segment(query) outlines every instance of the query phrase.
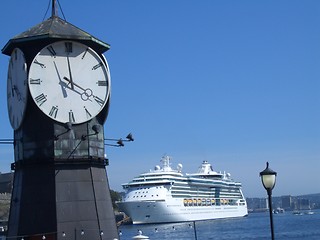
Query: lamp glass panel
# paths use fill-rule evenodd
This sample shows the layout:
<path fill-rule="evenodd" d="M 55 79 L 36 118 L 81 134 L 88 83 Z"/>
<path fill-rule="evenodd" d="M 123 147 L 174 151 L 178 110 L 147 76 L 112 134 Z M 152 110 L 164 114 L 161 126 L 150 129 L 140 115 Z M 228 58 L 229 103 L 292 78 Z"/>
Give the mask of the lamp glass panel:
<path fill-rule="evenodd" d="M 268 189 L 273 189 L 273 188 L 275 184 L 276 176 L 274 175 L 262 175 L 262 182 L 265 188 Z"/>

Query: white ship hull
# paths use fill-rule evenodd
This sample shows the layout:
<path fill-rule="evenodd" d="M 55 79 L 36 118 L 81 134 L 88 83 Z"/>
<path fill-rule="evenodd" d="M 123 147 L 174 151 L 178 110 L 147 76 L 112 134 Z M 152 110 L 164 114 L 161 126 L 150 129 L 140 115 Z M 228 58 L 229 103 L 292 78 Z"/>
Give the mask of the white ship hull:
<path fill-rule="evenodd" d="M 120 209 L 126 213 L 130 216 L 134 224 L 158 223 L 179 222 L 193 221 L 226 218 L 230 218 L 243 217 L 248 214 L 246 205 L 236 206 L 225 205 L 217 206 L 203 206 L 185 207 L 182 203 L 181 199 L 172 200 L 170 201 L 152 201 L 130 202 L 121 202 L 117 203 Z"/>
<path fill-rule="evenodd" d="M 233 181 L 230 174 L 215 172 L 207 161 L 203 162 L 197 173 L 183 175 L 181 171 L 183 165 L 179 164 L 177 170 L 170 168 L 170 158 L 166 157 L 162 159 L 163 167 L 156 166 L 155 170 L 141 174 L 128 183 L 123 185 L 126 192 L 121 202 L 118 202 L 119 209 L 127 214 L 132 220 L 134 224 L 157 223 L 182 222 L 226 218 L 242 217 L 247 215 L 247 205 L 241 189 L 241 183 Z"/>

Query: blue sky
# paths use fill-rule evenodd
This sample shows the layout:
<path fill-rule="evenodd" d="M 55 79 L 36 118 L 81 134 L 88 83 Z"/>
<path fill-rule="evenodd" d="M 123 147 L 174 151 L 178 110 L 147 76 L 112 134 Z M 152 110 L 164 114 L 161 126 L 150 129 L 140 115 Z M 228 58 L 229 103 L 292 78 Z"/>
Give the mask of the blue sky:
<path fill-rule="evenodd" d="M 234 179 L 242 182 L 245 195 L 251 197 L 266 195 L 259 178 L 259 172 L 265 168 L 265 162 L 269 161 L 272 169 L 278 172 L 277 184 L 273 195 L 319 193 L 320 147 L 320 1 L 275 0 L 263 1 L 163 0 L 159 1 L 137 0 L 97 0 L 93 2 L 59 0 L 68 21 L 111 45 L 111 50 L 106 53 L 111 71 L 112 85 L 112 98 L 110 111 L 105 126 L 105 137 L 114 138 L 124 137 L 131 131 L 136 140 L 122 148 L 105 147 L 111 165 L 107 168 L 111 189 L 121 190 L 121 185 L 140 173 L 156 166 L 164 154 L 172 155 L 174 168 L 179 162 L 183 164 L 185 172 L 191 173 L 205 160 L 211 162 L 216 171 L 229 171 Z M 0 24 L 2 31 L 0 42 L 2 48 L 11 38 L 48 18 L 50 13 L 45 16 L 49 1 L 24 1 L 12 0 L 3 2 Z M 2 92 L 0 96 L 0 138 L 12 138 L 13 134 L 7 115 L 6 100 L 6 82 L 9 57 L 2 55 L 0 59 L 0 88 Z M 0 172 L 8 172 L 13 158 L 13 145 L 0 145 Z"/>

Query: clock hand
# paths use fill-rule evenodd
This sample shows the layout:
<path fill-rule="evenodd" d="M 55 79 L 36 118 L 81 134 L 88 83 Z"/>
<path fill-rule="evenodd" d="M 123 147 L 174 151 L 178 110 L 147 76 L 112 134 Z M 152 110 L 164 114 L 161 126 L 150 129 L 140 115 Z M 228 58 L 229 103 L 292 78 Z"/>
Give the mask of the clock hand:
<path fill-rule="evenodd" d="M 71 86 L 71 89 L 74 90 L 74 85 L 72 77 L 71 69 L 69 57 L 69 54 L 67 54 L 67 59 L 69 74 Z"/>
<path fill-rule="evenodd" d="M 67 78 L 68 77 L 64 77 L 63 79 L 70 83 L 71 83 L 75 86 L 84 91 L 86 90 L 77 84 L 72 82 L 72 80 Z M 72 86 L 71 88 L 73 89 Z"/>
<path fill-rule="evenodd" d="M 90 100 L 91 102 L 90 97 L 95 95 L 93 95 L 93 91 L 89 88 L 84 89 L 84 88 L 77 84 L 73 82 L 73 85 L 77 87 L 81 90 L 83 91 L 83 93 L 79 93 L 79 92 L 73 89 L 73 90 L 81 95 L 81 99 L 84 101 Z M 69 82 L 70 84 L 71 82 L 71 80 L 66 77 L 63 78 L 63 79 Z"/>

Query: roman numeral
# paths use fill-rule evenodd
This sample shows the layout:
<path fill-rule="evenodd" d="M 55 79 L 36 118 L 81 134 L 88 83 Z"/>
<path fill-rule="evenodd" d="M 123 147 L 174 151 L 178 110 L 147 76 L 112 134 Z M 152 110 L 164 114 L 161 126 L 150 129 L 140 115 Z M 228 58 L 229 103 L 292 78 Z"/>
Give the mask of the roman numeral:
<path fill-rule="evenodd" d="M 57 116 L 58 111 L 58 107 L 56 106 L 52 106 L 51 111 L 50 109 L 49 115 L 54 118 L 58 117 Z"/>
<path fill-rule="evenodd" d="M 50 47 L 47 47 L 48 52 L 49 51 L 53 58 L 54 57 L 56 56 L 56 53 L 53 47 L 52 46 L 48 46 Z"/>
<path fill-rule="evenodd" d="M 107 81 L 98 80 L 100 81 L 97 82 L 98 86 L 107 86 Z"/>
<path fill-rule="evenodd" d="M 45 68 L 46 67 L 45 64 L 38 62 L 37 58 L 36 60 L 35 58 L 34 63 L 39 65 L 40 66 L 42 67 L 40 68 Z"/>
<path fill-rule="evenodd" d="M 73 114 L 72 110 L 70 110 L 69 113 L 69 122 L 73 123 L 74 122 L 75 122 L 74 112 Z"/>
<path fill-rule="evenodd" d="M 82 57 L 83 60 L 86 55 L 88 51 L 88 47 L 83 54 Z"/>
<path fill-rule="evenodd" d="M 38 84 L 38 86 L 41 82 L 40 79 L 34 79 L 30 78 L 29 83 L 32 84 Z"/>
<path fill-rule="evenodd" d="M 98 65 L 93 66 L 92 70 L 95 70 L 102 66 L 104 64 L 101 62 L 97 64 Z"/>
<path fill-rule="evenodd" d="M 35 98 L 36 103 L 40 106 L 45 102 L 47 101 L 47 98 L 46 97 L 43 93 L 41 94 L 36 97 Z"/>
<path fill-rule="evenodd" d="M 105 105 L 104 104 L 104 100 L 103 100 L 100 98 L 96 96 L 94 96 L 94 100 L 101 106 Z"/>
<path fill-rule="evenodd" d="M 68 53 L 72 53 L 73 49 L 72 46 L 72 42 L 65 42 L 65 52 Z"/>
<path fill-rule="evenodd" d="M 91 118 L 92 116 L 92 115 L 88 110 L 88 109 L 84 107 L 86 114 L 87 118 Z"/>

